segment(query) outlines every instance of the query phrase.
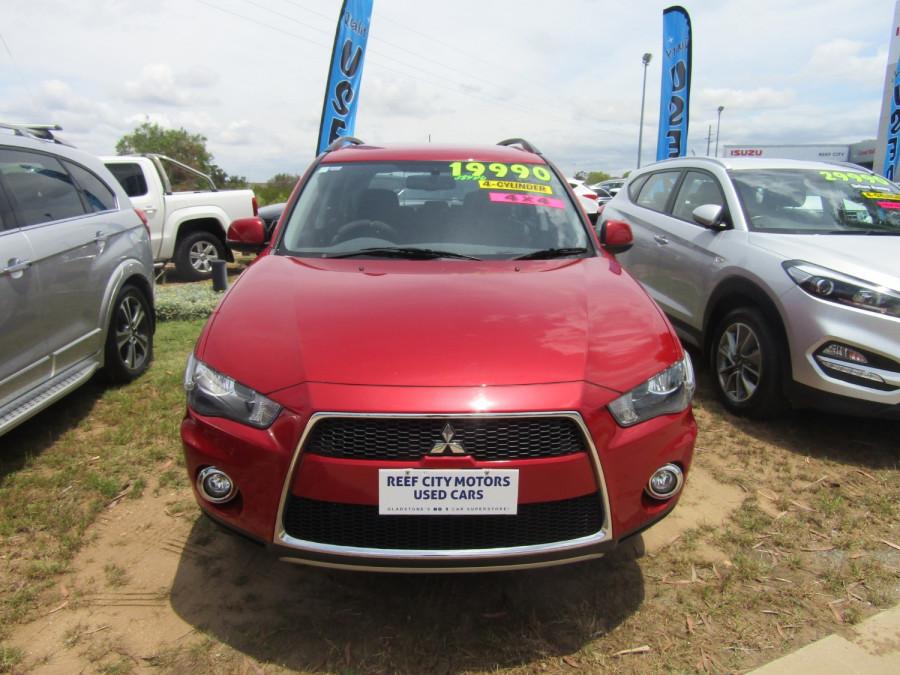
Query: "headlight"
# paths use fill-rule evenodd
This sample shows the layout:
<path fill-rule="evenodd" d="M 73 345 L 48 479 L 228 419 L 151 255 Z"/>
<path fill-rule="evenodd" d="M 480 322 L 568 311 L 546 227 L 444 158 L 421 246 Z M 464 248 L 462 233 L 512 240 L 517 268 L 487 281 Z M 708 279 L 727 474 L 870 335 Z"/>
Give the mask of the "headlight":
<path fill-rule="evenodd" d="M 817 298 L 860 309 L 896 317 L 900 317 L 900 294 L 896 291 L 825 268 L 802 261 L 786 261 L 783 266 L 788 275 L 807 293 Z"/>
<path fill-rule="evenodd" d="M 661 415 L 679 412 L 690 406 L 695 388 L 694 373 L 689 355 L 685 351 L 683 359 L 611 402 L 608 407 L 618 424 L 625 428 Z"/>
<path fill-rule="evenodd" d="M 281 411 L 281 406 L 264 396 L 209 367 L 191 354 L 188 360 L 184 378 L 184 387 L 187 393 L 188 404 L 193 410 L 202 415 L 226 418 L 258 428 L 268 428 Z"/>

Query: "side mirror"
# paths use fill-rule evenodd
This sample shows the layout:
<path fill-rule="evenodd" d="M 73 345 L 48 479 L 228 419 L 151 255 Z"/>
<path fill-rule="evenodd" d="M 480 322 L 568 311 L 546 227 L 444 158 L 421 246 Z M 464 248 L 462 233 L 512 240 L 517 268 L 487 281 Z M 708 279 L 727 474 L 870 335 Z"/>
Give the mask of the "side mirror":
<path fill-rule="evenodd" d="M 268 242 L 266 238 L 264 221 L 258 217 L 248 217 L 234 220 L 228 228 L 227 237 L 227 243 L 229 247 L 237 251 L 255 253 L 263 250 Z"/>
<path fill-rule="evenodd" d="M 608 220 L 601 224 L 599 232 L 599 239 L 601 244 L 606 251 L 614 255 L 629 250 L 633 244 L 633 235 L 629 224 L 623 221 L 613 220 Z"/>
<path fill-rule="evenodd" d="M 723 215 L 723 208 L 721 205 L 709 204 L 706 204 L 696 207 L 692 212 L 692 216 L 694 221 L 710 229 L 719 229 L 723 227 L 722 217 Z"/>

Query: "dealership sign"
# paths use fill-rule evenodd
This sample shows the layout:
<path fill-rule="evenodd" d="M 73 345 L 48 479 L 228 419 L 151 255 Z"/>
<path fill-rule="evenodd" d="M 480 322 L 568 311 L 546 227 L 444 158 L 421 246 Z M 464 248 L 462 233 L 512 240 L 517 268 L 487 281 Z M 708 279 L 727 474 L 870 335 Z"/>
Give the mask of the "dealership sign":
<path fill-rule="evenodd" d="M 884 82 L 884 89 L 875 158 L 875 171 L 893 181 L 898 174 L 898 160 L 900 160 L 900 0 L 896 3 Z"/>
<path fill-rule="evenodd" d="M 724 156 L 736 158 L 741 157 L 759 157 L 816 161 L 849 161 L 849 146 L 845 145 L 770 145 L 736 146 L 726 145 L 724 149 Z"/>
<path fill-rule="evenodd" d="M 657 147 L 657 160 L 683 156 L 686 154 L 688 127 L 691 72 L 691 24 L 689 15 L 683 7 L 674 6 L 665 9 L 663 13 L 663 49 L 659 127 Z"/>
<path fill-rule="evenodd" d="M 339 136 L 353 136 L 366 47 L 371 17 L 373 0 L 344 0 L 336 32 L 321 119 L 316 154 L 322 153 Z"/>

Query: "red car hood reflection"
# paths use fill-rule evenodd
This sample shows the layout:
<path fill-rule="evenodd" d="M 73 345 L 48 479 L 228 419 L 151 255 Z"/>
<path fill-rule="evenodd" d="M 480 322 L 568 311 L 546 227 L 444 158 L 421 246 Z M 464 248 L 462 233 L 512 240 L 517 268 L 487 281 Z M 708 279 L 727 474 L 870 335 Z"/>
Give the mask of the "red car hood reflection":
<path fill-rule="evenodd" d="M 678 360 L 682 351 L 667 322 L 640 286 L 608 257 L 543 261 L 427 261 L 354 259 L 316 260 L 270 255 L 260 259 L 242 274 L 216 312 L 198 348 L 198 356 L 212 367 L 261 392 L 268 393 L 303 382 L 368 385 L 453 387 L 587 381 L 622 393 Z"/>

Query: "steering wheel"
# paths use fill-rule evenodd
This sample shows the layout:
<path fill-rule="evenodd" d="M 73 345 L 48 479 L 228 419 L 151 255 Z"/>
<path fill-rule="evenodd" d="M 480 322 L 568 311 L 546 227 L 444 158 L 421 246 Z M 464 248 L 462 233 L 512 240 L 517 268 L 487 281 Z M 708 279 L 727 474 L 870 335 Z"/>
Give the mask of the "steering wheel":
<path fill-rule="evenodd" d="M 369 219 L 358 219 L 347 223 L 338 228 L 331 240 L 331 245 L 360 236 L 355 233 L 367 230 L 371 231 L 374 236 L 395 241 L 399 238 L 399 233 L 394 227 L 382 221 Z"/>

